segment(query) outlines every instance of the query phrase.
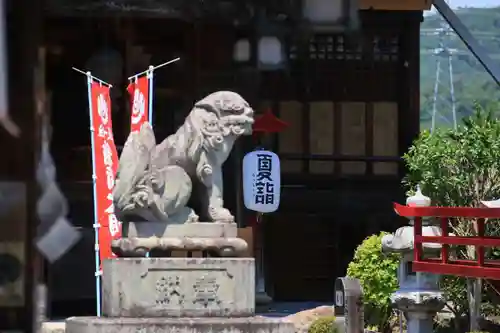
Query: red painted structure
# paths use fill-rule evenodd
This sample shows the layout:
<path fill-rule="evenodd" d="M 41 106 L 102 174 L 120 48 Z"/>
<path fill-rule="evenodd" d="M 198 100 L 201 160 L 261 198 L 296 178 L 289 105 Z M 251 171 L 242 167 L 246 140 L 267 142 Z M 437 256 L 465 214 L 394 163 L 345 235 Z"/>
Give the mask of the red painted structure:
<path fill-rule="evenodd" d="M 287 128 L 289 124 L 276 117 L 271 109 L 268 108 L 263 114 L 256 117 L 253 126 L 254 137 L 257 133 L 262 134 L 277 133 L 281 132 Z"/>
<path fill-rule="evenodd" d="M 484 278 L 494 280 L 500 280 L 500 260 L 485 260 L 485 248 L 500 247 L 500 237 L 485 236 L 485 225 L 489 220 L 496 219 L 500 219 L 500 208 L 479 208 L 457 207 L 414 207 L 406 206 L 394 203 L 394 208 L 397 214 L 404 217 L 414 218 L 414 260 L 412 266 L 414 271 L 427 272 L 439 274 Z M 464 237 L 455 236 L 449 234 L 449 221 L 456 218 L 471 218 L 470 223 L 474 223 L 477 236 Z M 422 217 L 434 217 L 440 219 L 440 225 L 442 229 L 442 236 L 422 236 Z M 476 260 L 468 260 L 454 259 L 450 258 L 450 246 L 474 246 L 476 250 Z M 422 247 L 422 243 L 433 243 L 442 244 L 440 258 L 424 258 Z"/>

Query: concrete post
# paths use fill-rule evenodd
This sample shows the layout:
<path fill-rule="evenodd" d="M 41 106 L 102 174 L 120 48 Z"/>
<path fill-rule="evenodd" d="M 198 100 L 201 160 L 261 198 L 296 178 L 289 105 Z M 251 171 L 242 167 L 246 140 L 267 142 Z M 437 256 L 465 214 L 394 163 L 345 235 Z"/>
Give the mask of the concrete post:
<path fill-rule="evenodd" d="M 347 277 L 337 278 L 335 285 L 335 316 L 344 316 L 344 333 L 364 333 L 364 321 L 363 292 L 362 287 L 358 279 Z"/>

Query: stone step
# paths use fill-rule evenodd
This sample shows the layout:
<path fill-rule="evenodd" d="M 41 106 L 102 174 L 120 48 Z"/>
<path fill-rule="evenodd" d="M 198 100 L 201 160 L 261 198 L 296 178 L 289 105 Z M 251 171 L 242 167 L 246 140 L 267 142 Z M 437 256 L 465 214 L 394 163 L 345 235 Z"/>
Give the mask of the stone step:
<path fill-rule="evenodd" d="M 281 318 L 269 318 L 257 316 L 251 317 L 227 317 L 169 318 L 165 317 L 147 318 L 135 318 L 77 317 L 69 318 L 66 322 L 66 332 L 71 333 L 111 333 L 109 332 L 130 333 L 156 332 L 161 333 L 174 332 L 185 333 L 210 333 L 217 332 L 240 333 L 295 333 L 295 329 L 293 324 Z"/>
<path fill-rule="evenodd" d="M 42 332 L 40 333 L 65 333 L 65 329 L 66 325 L 64 320 L 59 320 L 55 321 L 48 321 L 42 324 Z M 344 331 L 345 327 L 344 329 L 345 322 L 343 317 L 337 317 L 336 320 L 339 327 L 340 332 Z M 269 318 L 276 317 L 283 317 L 287 315 L 278 313 L 274 313 L 271 315 L 267 315 L 264 317 L 271 317 Z M 7 333 L 22 333 L 20 332 L 16 332 L 12 331 Z M 5 332 L 0 332 L 0 333 L 4 333 Z"/>
<path fill-rule="evenodd" d="M 65 333 L 65 329 L 66 325 L 64 320 L 59 320 L 57 321 L 47 321 L 42 324 L 42 328 L 41 333 Z"/>

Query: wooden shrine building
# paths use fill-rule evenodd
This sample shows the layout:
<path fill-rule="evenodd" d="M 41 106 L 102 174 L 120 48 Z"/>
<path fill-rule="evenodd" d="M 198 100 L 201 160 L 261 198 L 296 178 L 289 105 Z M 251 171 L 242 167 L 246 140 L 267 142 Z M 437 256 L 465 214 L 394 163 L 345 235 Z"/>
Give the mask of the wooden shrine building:
<path fill-rule="evenodd" d="M 26 326 L 32 313 L 32 290 L 37 281 L 47 281 L 53 316 L 88 314 L 94 307 L 93 214 L 90 141 L 85 78 L 70 69 L 74 66 L 86 70 L 114 85 L 112 94 L 114 134 L 118 146 L 123 144 L 129 131 L 128 97 L 126 93 L 127 77 L 155 64 L 180 56 L 181 61 L 156 72 L 154 94 L 154 125 L 157 138 L 162 139 L 179 126 L 195 101 L 210 92 L 223 89 L 239 92 L 260 112 L 269 108 L 290 127 L 272 138 L 270 146 L 282 159 L 282 200 L 280 210 L 264 218 L 263 231 L 267 289 L 274 299 L 282 301 L 332 300 L 334 278 L 343 275 L 355 248 L 365 236 L 383 230 L 394 230 L 396 218 L 391 203 L 403 197 L 400 182 L 405 170 L 399 159 L 419 132 L 419 30 L 424 10 L 431 8 L 430 0 L 338 0 L 202 1 L 198 0 L 114 1 L 80 0 L 10 0 L 8 23 L 10 113 L 23 132 L 17 140 L 0 130 L 0 142 L 5 162 L 0 164 L 1 182 L 17 189 L 20 199 L 10 215 L 0 215 L 0 251 L 12 253 L 20 260 L 20 274 L 15 287 L 5 289 L 0 278 L 0 290 L 10 290 L 12 298 L 0 295 L 0 329 Z M 39 143 L 37 108 L 42 104 L 51 113 L 53 130 L 51 150 L 57 166 L 58 181 L 70 204 L 70 219 L 84 234 L 83 240 L 55 265 L 45 265 L 35 252 L 32 241 L 37 225 L 35 210 L 37 195 L 35 172 Z M 238 178 L 242 155 L 254 145 L 250 139 L 238 145 L 225 167 L 227 204 L 243 226 L 252 216 L 243 208 Z M 360 20 L 345 20 L 345 16 L 358 8 Z M 352 31 L 344 27 L 357 24 L 359 29 Z"/>

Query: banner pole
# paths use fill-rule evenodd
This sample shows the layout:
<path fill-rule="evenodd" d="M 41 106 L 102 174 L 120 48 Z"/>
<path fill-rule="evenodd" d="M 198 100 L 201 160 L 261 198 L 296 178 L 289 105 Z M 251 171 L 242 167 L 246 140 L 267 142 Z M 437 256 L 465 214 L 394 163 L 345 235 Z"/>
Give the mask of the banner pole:
<path fill-rule="evenodd" d="M 90 125 L 91 139 L 92 161 L 92 173 L 93 191 L 94 213 L 94 219 L 95 247 L 95 268 L 96 298 L 97 316 L 100 317 L 101 315 L 101 298 L 100 275 L 99 241 L 99 231 L 100 225 L 98 220 L 97 205 L 97 190 L 96 183 L 95 146 L 94 137 L 93 118 L 92 95 L 92 86 L 93 78 L 90 72 L 87 72 L 88 97 L 89 107 L 89 113 Z"/>
<path fill-rule="evenodd" d="M 150 65 L 149 70 L 147 74 L 149 82 L 149 86 L 148 111 L 148 118 L 149 122 L 153 127 L 153 94 L 154 96 L 153 90 L 153 86 L 154 66 Z"/>
<path fill-rule="evenodd" d="M 131 80 L 132 78 L 141 76 L 153 70 L 155 70 L 165 66 L 171 64 L 180 60 L 180 56 L 176 58 L 171 60 L 156 66 L 148 66 L 150 67 L 146 70 L 139 73 L 135 74 L 132 76 L 128 77 L 128 80 Z"/>
<path fill-rule="evenodd" d="M 104 81 L 99 79 L 100 78 L 95 77 L 90 74 L 89 73 L 91 72 L 86 72 L 77 68 L 73 67 L 72 68 L 73 70 L 80 73 L 88 76 L 89 74 L 90 76 L 90 78 L 102 84 L 109 86 L 111 89 L 112 85 Z"/>

